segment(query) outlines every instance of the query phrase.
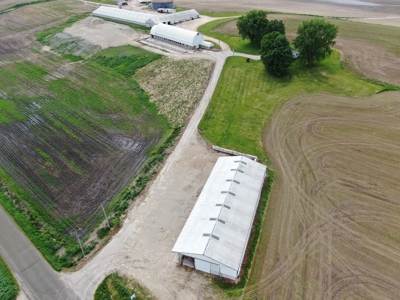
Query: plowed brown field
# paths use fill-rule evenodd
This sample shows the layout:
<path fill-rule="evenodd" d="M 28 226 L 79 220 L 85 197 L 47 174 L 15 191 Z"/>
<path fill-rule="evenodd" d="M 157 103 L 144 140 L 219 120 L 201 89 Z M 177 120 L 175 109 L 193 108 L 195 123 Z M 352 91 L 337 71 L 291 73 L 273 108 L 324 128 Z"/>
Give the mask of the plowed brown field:
<path fill-rule="evenodd" d="M 400 198 L 400 173 L 398 169 L 400 162 L 400 92 L 379 94 L 367 99 L 352 99 L 329 95 L 299 96 L 285 103 L 273 118 L 266 131 L 264 145 L 277 173 L 265 226 L 270 234 L 261 240 L 257 261 L 264 261 L 263 265 L 253 266 L 260 281 L 246 288 L 245 299 L 397 299 L 400 294 Z"/>

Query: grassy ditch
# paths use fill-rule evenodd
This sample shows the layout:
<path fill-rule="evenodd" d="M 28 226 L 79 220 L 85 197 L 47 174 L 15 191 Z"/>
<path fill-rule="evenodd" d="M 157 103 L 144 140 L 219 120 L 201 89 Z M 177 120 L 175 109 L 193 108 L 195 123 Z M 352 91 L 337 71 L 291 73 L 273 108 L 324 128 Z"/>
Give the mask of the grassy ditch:
<path fill-rule="evenodd" d="M 251 44 L 249 40 L 244 40 L 240 37 L 236 35 L 232 35 L 224 33 L 217 32 L 216 29 L 226 23 L 231 22 L 238 18 L 227 18 L 225 19 L 221 19 L 209 22 L 199 27 L 198 31 L 203 34 L 220 40 L 228 44 L 230 48 L 237 52 L 259 55 L 259 48 Z"/>
<path fill-rule="evenodd" d="M 344 95 L 354 97 L 371 95 L 381 91 L 383 87 L 360 79 L 346 72 L 340 65 L 340 55 L 337 51 L 332 56 L 311 68 L 307 68 L 297 62 L 290 68 L 290 74 L 284 78 L 273 78 L 266 72 L 262 62 L 252 60 L 248 63 L 244 57 L 232 57 L 228 58 L 211 101 L 199 125 L 200 132 L 210 143 L 258 156 L 262 163 L 269 163 L 262 144 L 263 133 L 275 111 L 287 100 L 297 95 L 307 94 L 324 93 Z M 243 280 L 237 285 L 233 285 L 223 282 L 214 283 L 224 290 L 228 298 L 240 296 L 247 282 L 257 282 L 257 260 L 263 258 L 258 258 L 256 253 L 261 253 L 262 251 L 255 252 L 257 245 L 262 235 L 262 223 L 267 209 L 269 196 L 273 180 L 273 171 L 269 170 L 269 178 L 262 195 L 258 216 L 253 229 L 252 237 L 247 255 L 247 262 L 244 268 Z"/>
<path fill-rule="evenodd" d="M 137 300 L 155 300 L 155 299 L 146 288 L 143 287 L 138 283 L 124 276 L 114 273 L 107 276 L 98 287 L 95 292 L 94 300 L 121 300 L 130 299 L 133 294 L 135 295 Z"/>
<path fill-rule="evenodd" d="M 121 218 L 125 213 L 130 204 L 136 197 L 140 195 L 152 178 L 157 172 L 168 152 L 168 149 L 173 146 L 175 140 L 182 128 L 175 128 L 170 130 L 165 140 L 152 150 L 147 160 L 135 177 L 132 183 L 121 192 L 111 203 L 106 209 L 106 213 L 108 220 L 105 225 L 97 230 L 97 235 L 99 239 L 102 239 L 110 233 L 113 228 L 119 228 Z M 96 227 L 104 221 L 103 215 L 101 216 Z"/>
<path fill-rule="evenodd" d="M 19 289 L 18 285 L 10 270 L 5 262 L 0 255 L 0 299 L 5 300 L 12 300 L 16 299 Z"/>

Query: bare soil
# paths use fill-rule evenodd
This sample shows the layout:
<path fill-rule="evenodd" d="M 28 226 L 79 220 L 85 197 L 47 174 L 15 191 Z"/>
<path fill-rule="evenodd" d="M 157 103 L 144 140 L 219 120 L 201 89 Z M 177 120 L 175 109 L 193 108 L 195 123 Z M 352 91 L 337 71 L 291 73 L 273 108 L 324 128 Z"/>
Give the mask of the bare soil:
<path fill-rule="evenodd" d="M 400 292 L 400 256 L 397 250 L 400 246 L 400 220 L 398 216 L 400 212 L 399 189 L 400 174 L 397 170 L 400 160 L 400 128 L 397 123 L 400 112 L 400 92 L 379 94 L 367 99 L 352 99 L 328 95 L 312 95 L 296 97 L 285 103 L 272 119 L 265 134 L 264 145 L 277 173 L 265 225 L 269 235 L 264 235 L 257 254 L 265 263 L 254 267 L 260 281 L 246 288 L 245 299 L 396 299 Z"/>
<path fill-rule="evenodd" d="M 251 0 L 237 2 L 233 2 L 228 0 L 221 0 L 217 2 L 210 0 L 203 1 L 185 0 L 177 0 L 175 5 L 187 8 L 194 8 L 200 11 L 217 12 L 246 12 L 255 9 L 262 9 L 274 12 L 282 12 L 300 14 L 335 17 L 342 17 L 351 18 L 356 21 L 371 23 L 383 24 L 396 26 L 400 26 L 400 6 L 398 2 L 394 0 L 377 0 L 372 2 L 379 4 L 378 6 L 360 5 L 348 5 L 341 3 L 334 3 L 334 1 L 312 0 L 269 0 L 265 1 Z"/>
<path fill-rule="evenodd" d="M 65 29 L 64 32 L 69 34 L 73 36 L 77 36 L 96 45 L 98 45 L 103 49 L 110 47 L 115 47 L 125 45 L 138 45 L 137 41 L 140 36 L 140 34 L 128 26 L 112 22 L 106 21 L 100 18 L 94 17 L 88 17 L 84 19 L 73 24 L 72 26 Z"/>

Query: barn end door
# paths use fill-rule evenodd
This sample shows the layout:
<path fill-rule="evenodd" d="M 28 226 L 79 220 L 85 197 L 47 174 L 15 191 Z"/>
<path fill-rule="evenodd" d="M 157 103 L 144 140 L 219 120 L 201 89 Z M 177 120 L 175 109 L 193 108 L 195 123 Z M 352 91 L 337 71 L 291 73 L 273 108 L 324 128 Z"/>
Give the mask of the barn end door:
<path fill-rule="evenodd" d="M 216 264 L 213 264 L 211 263 L 210 273 L 216 275 L 220 275 L 220 266 Z"/>

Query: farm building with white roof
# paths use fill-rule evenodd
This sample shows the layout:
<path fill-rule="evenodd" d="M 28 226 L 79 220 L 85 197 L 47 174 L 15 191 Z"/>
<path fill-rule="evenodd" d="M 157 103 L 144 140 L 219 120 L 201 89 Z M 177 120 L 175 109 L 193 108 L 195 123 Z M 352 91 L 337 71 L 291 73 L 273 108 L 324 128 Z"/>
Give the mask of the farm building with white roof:
<path fill-rule="evenodd" d="M 139 12 L 103 6 L 101 6 L 91 13 L 96 16 L 124 22 L 131 23 L 139 25 L 148 27 L 152 27 L 158 24 L 176 24 L 185 21 L 192 20 L 199 17 L 199 13 L 193 9 L 176 13 L 164 15 L 158 15 Z"/>
<path fill-rule="evenodd" d="M 176 44 L 185 46 L 189 47 L 193 49 L 197 49 L 201 46 L 208 48 L 212 48 L 213 44 L 205 41 L 203 35 L 197 32 L 177 27 L 161 24 L 153 26 L 150 32 L 151 36 L 155 38 L 168 41 Z"/>
<path fill-rule="evenodd" d="M 220 157 L 214 167 L 190 215 L 171 252 L 178 253 L 182 264 L 204 272 L 235 280 L 239 277 L 251 230 L 266 175 L 267 167 L 244 156 Z"/>

